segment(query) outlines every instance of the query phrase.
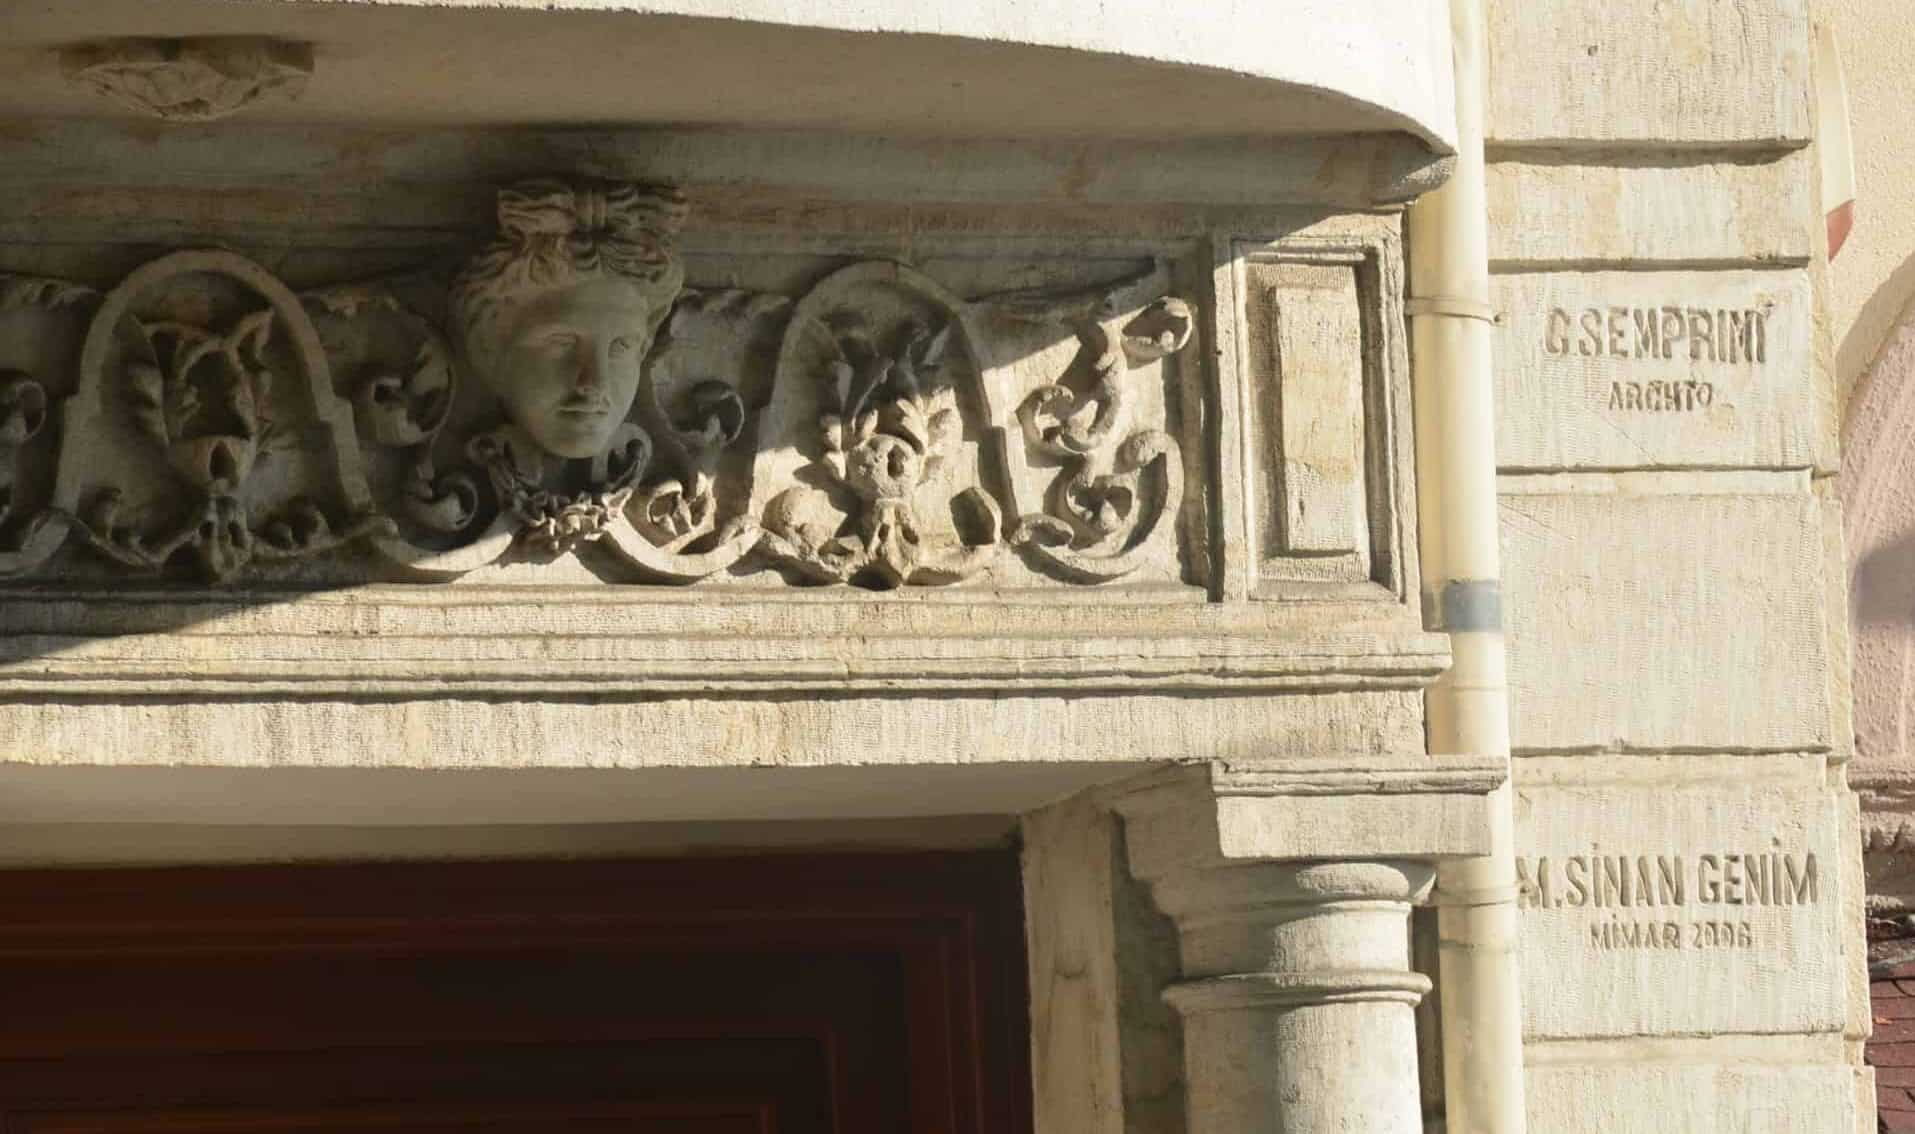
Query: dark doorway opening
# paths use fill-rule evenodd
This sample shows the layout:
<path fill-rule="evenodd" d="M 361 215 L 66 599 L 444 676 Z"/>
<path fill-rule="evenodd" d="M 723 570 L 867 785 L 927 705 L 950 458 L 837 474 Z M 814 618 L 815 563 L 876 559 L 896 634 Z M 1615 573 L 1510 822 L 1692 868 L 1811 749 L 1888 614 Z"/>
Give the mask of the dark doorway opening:
<path fill-rule="evenodd" d="M 434 1132 L 624 1131 L 658 1134 L 1014 1134 L 1031 1129 L 1021 904 L 1015 856 L 998 852 L 543 863 L 402 864 L 0 872 L 0 1130 L 7 1134 Z"/>

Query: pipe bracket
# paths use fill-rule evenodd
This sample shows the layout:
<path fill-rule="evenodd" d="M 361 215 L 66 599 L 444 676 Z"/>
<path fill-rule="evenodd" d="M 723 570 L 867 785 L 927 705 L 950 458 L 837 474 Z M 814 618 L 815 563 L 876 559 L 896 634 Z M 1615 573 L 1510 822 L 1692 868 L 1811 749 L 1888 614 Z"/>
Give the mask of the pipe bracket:
<path fill-rule="evenodd" d="M 1411 297 L 1406 304 L 1406 314 L 1411 318 L 1433 316 L 1479 320 L 1500 327 L 1506 320 L 1492 305 L 1464 297 L 1444 295 Z"/>

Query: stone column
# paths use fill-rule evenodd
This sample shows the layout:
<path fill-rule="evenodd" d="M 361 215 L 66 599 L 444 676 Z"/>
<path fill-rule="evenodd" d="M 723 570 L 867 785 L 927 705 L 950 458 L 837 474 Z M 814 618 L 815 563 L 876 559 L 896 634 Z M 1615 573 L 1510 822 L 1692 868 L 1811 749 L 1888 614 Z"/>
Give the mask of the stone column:
<path fill-rule="evenodd" d="M 1183 1016 L 1189 1134 L 1419 1134 L 1423 1130 L 1414 1009 L 1431 987 L 1428 978 L 1412 970 L 1408 914 L 1432 886 L 1434 860 L 1450 853 L 1475 812 L 1468 796 L 1432 790 L 1401 811 L 1408 823 L 1363 822 L 1344 808 L 1324 813 L 1325 795 L 1231 794 L 1212 778 L 1180 776 L 1173 783 L 1113 801 L 1124 816 L 1131 869 L 1178 928 L 1181 976 L 1164 994 Z M 1312 821 L 1299 830 L 1294 821 L 1333 818 L 1346 835 L 1334 835 Z M 1306 859 L 1298 852 L 1309 845 L 1326 857 Z"/>
<path fill-rule="evenodd" d="M 1185 979 L 1165 993 L 1184 1018 L 1191 1134 L 1416 1134 L 1422 1129 L 1414 1009 L 1431 984 L 1409 968 L 1408 912 L 1431 883 L 1431 867 L 1400 861 L 1233 866 L 1153 880 L 1153 895 L 1178 926 Z"/>

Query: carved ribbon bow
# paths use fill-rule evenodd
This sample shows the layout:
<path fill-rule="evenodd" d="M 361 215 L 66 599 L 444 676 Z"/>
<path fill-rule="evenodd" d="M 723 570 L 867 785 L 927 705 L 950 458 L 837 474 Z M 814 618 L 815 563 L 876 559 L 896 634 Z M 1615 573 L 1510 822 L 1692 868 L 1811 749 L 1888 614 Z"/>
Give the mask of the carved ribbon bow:
<path fill-rule="evenodd" d="M 499 193 L 497 210 L 500 234 L 515 243 L 562 242 L 575 263 L 585 264 L 597 258 L 603 260 L 603 267 L 624 274 L 645 274 L 646 269 L 666 264 L 670 259 L 670 240 L 683 221 L 689 207 L 681 195 L 672 189 L 628 184 L 570 184 L 556 180 L 538 180 L 505 189 Z"/>

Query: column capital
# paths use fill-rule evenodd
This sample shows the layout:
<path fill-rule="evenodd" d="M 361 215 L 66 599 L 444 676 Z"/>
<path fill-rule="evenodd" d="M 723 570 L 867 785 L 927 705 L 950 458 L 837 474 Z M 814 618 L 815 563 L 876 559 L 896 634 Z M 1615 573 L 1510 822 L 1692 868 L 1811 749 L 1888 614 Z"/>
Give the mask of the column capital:
<path fill-rule="evenodd" d="M 1507 769 L 1496 761 L 1417 762 L 1387 769 L 1351 761 L 1305 759 L 1267 766 L 1208 764 L 1178 767 L 1130 781 L 1107 792 L 1105 801 L 1126 820 L 1132 872 L 1141 880 L 1231 864 L 1313 860 L 1359 861 L 1374 860 L 1434 861 L 1479 855 L 1488 851 L 1490 794 L 1505 782 Z M 1313 885 L 1312 875 L 1298 875 L 1296 885 Z"/>
<path fill-rule="evenodd" d="M 1412 806 L 1385 813 L 1372 826 L 1421 813 L 1421 827 L 1346 832 L 1338 846 L 1373 848 L 1377 857 L 1304 858 L 1288 853 L 1295 836 L 1278 828 L 1297 815 L 1293 802 L 1320 798 L 1268 791 L 1268 786 L 1200 767 L 1169 772 L 1112 799 L 1126 820 L 1129 865 L 1177 927 L 1182 979 L 1163 994 L 1183 1016 L 1191 1134 L 1326 1134 L 1355 1130 L 1415 1134 L 1421 1122 L 1414 1011 L 1432 983 L 1410 967 L 1408 916 L 1413 905 L 1427 897 L 1434 878 L 1433 860 L 1466 840 L 1458 832 L 1478 826 L 1477 795 L 1464 790 L 1404 792 Z"/>

